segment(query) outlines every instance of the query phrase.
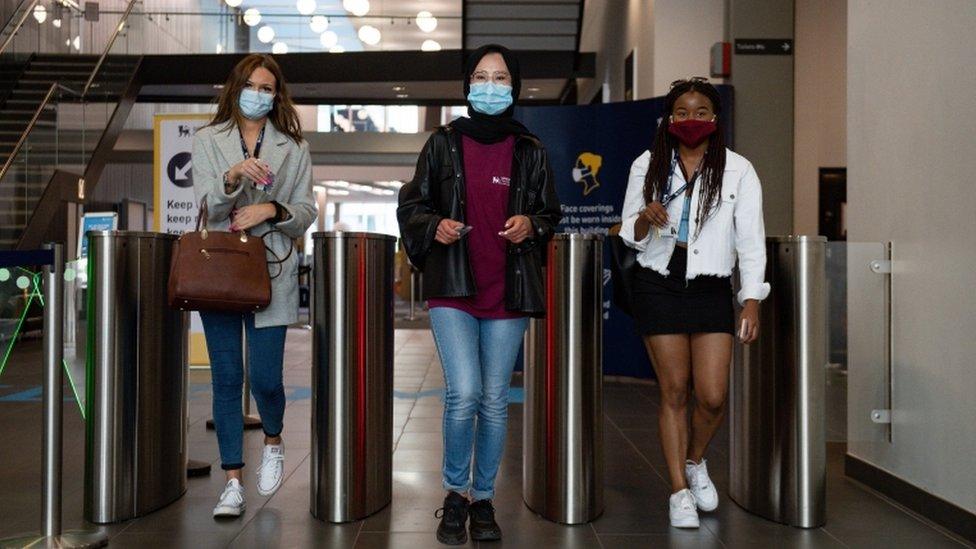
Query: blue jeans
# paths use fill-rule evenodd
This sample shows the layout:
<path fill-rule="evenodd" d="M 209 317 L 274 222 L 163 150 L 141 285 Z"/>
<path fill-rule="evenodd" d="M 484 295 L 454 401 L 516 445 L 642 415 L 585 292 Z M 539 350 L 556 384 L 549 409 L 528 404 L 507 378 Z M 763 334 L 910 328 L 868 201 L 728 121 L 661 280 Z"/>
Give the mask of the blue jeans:
<path fill-rule="evenodd" d="M 256 402 L 265 434 L 272 437 L 280 435 L 283 425 L 285 398 L 282 380 L 283 355 L 287 326 L 256 328 L 253 313 L 242 314 L 236 313 L 201 312 L 211 365 L 213 397 L 212 410 L 223 470 L 234 470 L 244 467 L 242 455 L 243 437 L 242 393 L 243 387 L 243 360 L 242 327 L 246 328 L 249 362 L 250 390 Z"/>
<path fill-rule="evenodd" d="M 432 329 L 446 380 L 445 408 L 443 418 L 444 456 L 442 468 L 444 490 L 466 493 L 470 488 L 472 500 L 492 499 L 494 495 L 494 484 L 506 440 L 509 389 L 515 362 L 529 318 L 496 320 L 476 318 L 465 312 L 447 307 L 437 307 L 430 310 Z M 471 472 L 472 453 L 474 453 L 474 478 L 472 487 Z"/>

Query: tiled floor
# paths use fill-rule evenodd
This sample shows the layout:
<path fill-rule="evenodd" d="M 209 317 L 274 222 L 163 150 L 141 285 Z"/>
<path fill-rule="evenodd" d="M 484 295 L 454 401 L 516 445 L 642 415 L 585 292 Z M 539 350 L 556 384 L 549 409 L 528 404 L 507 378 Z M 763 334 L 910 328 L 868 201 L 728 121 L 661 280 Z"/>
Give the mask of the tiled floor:
<path fill-rule="evenodd" d="M 403 330 L 396 333 L 396 373 L 394 481 L 392 505 L 366 520 L 346 525 L 323 524 L 309 515 L 309 331 L 290 330 L 285 369 L 286 393 L 289 397 L 285 428 L 287 480 L 273 497 L 260 497 L 254 489 L 253 466 L 246 471 L 248 510 L 242 519 L 215 523 L 209 514 L 223 483 L 215 437 L 203 427 L 210 414 L 209 382 L 205 372 L 192 373 L 190 445 L 191 457 L 214 462 L 215 470 L 211 477 L 190 479 L 186 496 L 166 508 L 136 520 L 105 527 L 113 547 L 242 547 L 246 548 L 301 547 L 421 548 L 438 547 L 433 535 L 437 522 L 432 515 L 442 499 L 439 472 L 442 375 L 428 330 Z M 511 403 L 509 441 L 498 479 L 496 506 L 505 541 L 482 546 L 534 548 L 753 547 L 906 547 L 915 549 L 964 546 L 842 475 L 843 445 L 831 444 L 828 492 L 828 519 L 826 528 L 804 531 L 774 524 L 745 512 L 724 496 L 718 512 L 703 516 L 703 527 L 695 532 L 670 529 L 666 512 L 668 486 L 656 436 L 657 389 L 651 385 L 607 383 L 605 389 L 607 465 L 605 479 L 606 512 L 592 524 L 570 527 L 554 524 L 535 516 L 521 502 L 521 403 Z M 40 508 L 40 401 L 32 388 L 40 384 L 38 345 L 29 342 L 16 352 L 0 383 L 0 538 L 36 529 Z M 65 402 L 64 518 L 66 528 L 81 528 L 83 480 L 83 425 L 75 404 Z M 714 480 L 724 495 L 727 487 L 727 430 L 721 431 L 708 457 Z M 259 431 L 246 434 L 246 462 L 257 464 L 262 444 Z"/>

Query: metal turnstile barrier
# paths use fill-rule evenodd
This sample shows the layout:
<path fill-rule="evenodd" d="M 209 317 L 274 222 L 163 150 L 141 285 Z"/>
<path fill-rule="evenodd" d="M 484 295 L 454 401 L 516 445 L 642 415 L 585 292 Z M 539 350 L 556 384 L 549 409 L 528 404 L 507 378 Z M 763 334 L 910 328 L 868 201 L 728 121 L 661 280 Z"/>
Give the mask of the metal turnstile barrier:
<path fill-rule="evenodd" d="M 747 510 L 774 521 L 802 528 L 820 527 L 825 523 L 826 448 L 825 443 L 825 370 L 827 359 L 825 237 L 790 236 L 767 238 L 767 278 L 772 288 L 770 296 L 762 302 L 760 315 L 761 333 L 759 340 L 748 346 L 737 346 L 731 385 L 730 497 Z"/>
<path fill-rule="evenodd" d="M 186 491 L 187 450 L 186 427 L 187 402 L 188 314 L 168 308 L 167 297 L 170 263 L 175 235 L 143 232 L 97 231 L 89 233 L 88 382 L 85 481 L 85 518 L 94 523 L 112 523 L 144 515 L 177 500 Z"/>
<path fill-rule="evenodd" d="M 528 507 L 545 518 L 559 523 L 576 524 L 588 522 L 599 516 L 604 509 L 603 486 L 602 326 L 603 298 L 603 239 L 600 235 L 558 234 L 548 245 L 545 277 L 547 309 L 545 318 L 531 320 L 525 339 L 523 487 L 523 499 Z"/>
<path fill-rule="evenodd" d="M 310 511 L 317 519 L 338 523 L 359 520 L 380 510 L 390 503 L 392 494 L 394 313 L 394 237 L 380 234 L 337 232 L 314 234 L 313 267 L 311 290 L 311 317 L 313 336 Z"/>

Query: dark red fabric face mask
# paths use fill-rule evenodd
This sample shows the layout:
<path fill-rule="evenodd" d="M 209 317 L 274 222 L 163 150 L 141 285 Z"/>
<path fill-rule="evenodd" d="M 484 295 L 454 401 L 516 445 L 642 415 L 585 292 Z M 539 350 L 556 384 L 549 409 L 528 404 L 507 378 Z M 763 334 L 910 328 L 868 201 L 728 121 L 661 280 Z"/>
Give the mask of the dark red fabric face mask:
<path fill-rule="evenodd" d="M 714 120 L 708 121 L 690 119 L 688 120 L 678 121 L 669 123 L 668 132 L 676 137 L 685 146 L 693 148 L 698 146 L 706 140 L 717 128 L 717 124 Z"/>

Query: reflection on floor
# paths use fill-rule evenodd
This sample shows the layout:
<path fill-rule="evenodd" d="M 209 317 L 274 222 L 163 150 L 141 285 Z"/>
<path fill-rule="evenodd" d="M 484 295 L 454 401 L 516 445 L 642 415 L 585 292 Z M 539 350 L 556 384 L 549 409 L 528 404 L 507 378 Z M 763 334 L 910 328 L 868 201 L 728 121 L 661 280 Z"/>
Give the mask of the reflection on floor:
<path fill-rule="evenodd" d="M 188 493 L 176 503 L 140 519 L 105 527 L 113 547 L 255 547 L 362 547 L 419 548 L 436 547 L 434 511 L 443 497 L 440 487 L 441 440 L 440 431 L 442 376 L 429 330 L 397 331 L 394 486 L 393 505 L 364 521 L 342 525 L 323 524 L 309 515 L 309 332 L 292 329 L 289 333 L 284 385 L 289 398 L 285 431 L 287 480 L 272 498 L 256 494 L 253 466 L 260 460 L 261 432 L 246 433 L 246 481 L 248 510 L 240 520 L 216 523 L 209 515 L 223 484 L 215 436 L 203 427 L 210 414 L 209 379 L 205 372 L 192 373 L 190 445 L 191 457 L 214 462 L 211 477 L 190 479 Z M 694 547 L 902 547 L 923 548 L 963 546 L 932 527 L 842 476 L 843 445 L 831 443 L 828 494 L 828 520 L 826 528 L 804 531 L 770 523 L 741 510 L 725 496 L 717 512 L 703 516 L 701 530 L 679 531 L 669 528 L 666 511 L 668 486 L 656 436 L 657 395 L 654 385 L 606 383 L 606 512 L 592 524 L 570 527 L 550 523 L 534 515 L 521 502 L 521 403 L 511 403 L 509 441 L 498 480 L 496 506 L 505 539 L 485 547 L 555 548 Z M 40 504 L 40 375 L 39 344 L 27 343 L 17 351 L 0 384 L 0 520 L 0 538 L 37 530 Z M 83 425 L 76 406 L 65 403 L 64 520 L 66 529 L 82 527 L 83 455 Z M 713 477 L 724 496 L 728 483 L 728 430 L 721 431 L 708 457 Z"/>

